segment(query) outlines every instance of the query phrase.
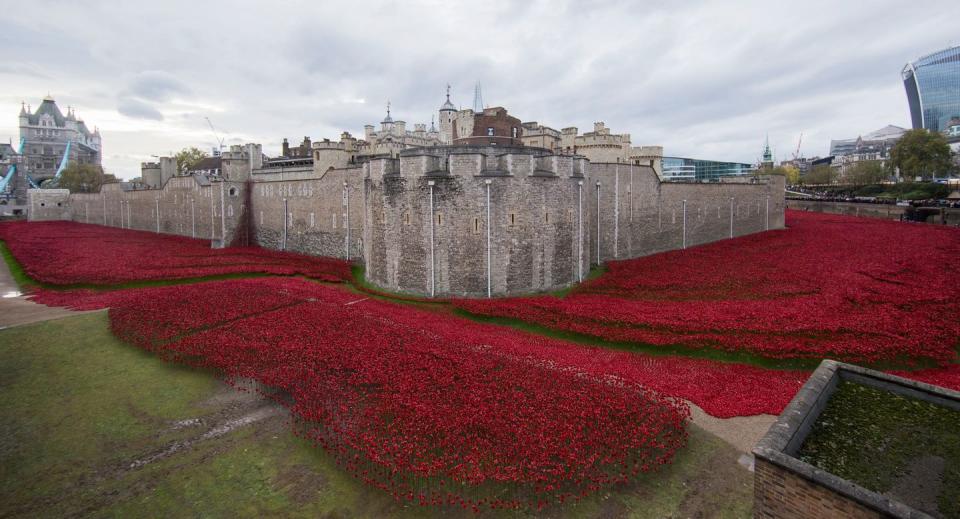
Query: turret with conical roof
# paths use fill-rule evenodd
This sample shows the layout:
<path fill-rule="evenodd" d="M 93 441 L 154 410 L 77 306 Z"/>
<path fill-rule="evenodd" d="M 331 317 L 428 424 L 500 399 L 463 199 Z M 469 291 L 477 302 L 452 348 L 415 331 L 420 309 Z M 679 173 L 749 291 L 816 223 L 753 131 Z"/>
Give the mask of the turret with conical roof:
<path fill-rule="evenodd" d="M 453 122 L 457 109 L 450 99 L 450 85 L 446 84 L 446 100 L 439 110 L 439 120 L 440 128 L 439 137 L 441 142 L 445 144 L 452 144 L 453 136 Z"/>
<path fill-rule="evenodd" d="M 387 103 L 386 116 L 381 122 L 381 131 L 388 133 L 392 130 L 394 122 L 391 116 L 390 102 L 388 99 Z"/>
<path fill-rule="evenodd" d="M 456 107 L 452 103 L 450 100 L 450 86 L 451 85 L 447 84 L 446 91 L 446 99 L 445 103 L 441 106 L 440 110 L 441 112 L 446 111 L 456 111 Z"/>

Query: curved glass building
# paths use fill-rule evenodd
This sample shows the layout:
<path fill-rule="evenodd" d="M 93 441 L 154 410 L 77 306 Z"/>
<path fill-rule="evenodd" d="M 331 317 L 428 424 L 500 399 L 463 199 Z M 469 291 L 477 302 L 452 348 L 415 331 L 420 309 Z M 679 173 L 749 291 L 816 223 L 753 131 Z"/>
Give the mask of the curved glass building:
<path fill-rule="evenodd" d="M 943 132 L 952 118 L 960 117 L 960 46 L 955 46 L 927 55 L 907 64 L 902 71 L 902 75 L 910 109 L 913 129 L 923 128 L 937 132 Z"/>

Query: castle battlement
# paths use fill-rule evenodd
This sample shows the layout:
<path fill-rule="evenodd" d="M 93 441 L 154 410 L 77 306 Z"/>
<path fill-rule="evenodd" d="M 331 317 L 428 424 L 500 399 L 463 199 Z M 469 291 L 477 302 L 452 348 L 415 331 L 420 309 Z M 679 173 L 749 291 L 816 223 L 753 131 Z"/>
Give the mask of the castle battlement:
<path fill-rule="evenodd" d="M 401 151 L 398 158 L 376 158 L 369 160 L 364 175 L 371 178 L 393 175 L 404 177 L 437 176 L 441 175 L 465 177 L 492 176 L 528 177 L 533 176 L 584 177 L 588 161 L 583 157 L 567 155 L 555 155 L 545 150 L 537 148 L 513 147 L 445 146 L 441 147 L 421 148 Z"/>
<path fill-rule="evenodd" d="M 332 141 L 326 138 L 321 141 L 317 141 L 312 143 L 312 150 L 346 150 L 346 143 L 341 141 Z"/>

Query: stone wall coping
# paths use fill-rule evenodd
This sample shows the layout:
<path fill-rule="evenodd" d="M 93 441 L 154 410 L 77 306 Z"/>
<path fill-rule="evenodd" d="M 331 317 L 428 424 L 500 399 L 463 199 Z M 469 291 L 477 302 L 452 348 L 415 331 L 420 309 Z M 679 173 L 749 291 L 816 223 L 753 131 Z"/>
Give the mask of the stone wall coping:
<path fill-rule="evenodd" d="M 901 395 L 960 409 L 960 392 L 854 365 L 826 359 L 818 367 L 764 436 L 753 449 L 753 454 L 759 459 L 763 460 L 855 501 L 869 508 L 892 517 L 906 519 L 931 518 L 927 514 L 797 459 L 794 455 L 800 447 L 840 382 L 848 380 L 893 392 Z"/>

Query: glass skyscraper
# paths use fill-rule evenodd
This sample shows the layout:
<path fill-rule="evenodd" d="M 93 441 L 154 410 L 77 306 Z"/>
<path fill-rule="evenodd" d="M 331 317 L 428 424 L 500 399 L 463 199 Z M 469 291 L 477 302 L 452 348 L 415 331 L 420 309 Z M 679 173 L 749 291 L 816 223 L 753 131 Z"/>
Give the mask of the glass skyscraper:
<path fill-rule="evenodd" d="M 754 173 L 755 167 L 749 164 L 674 157 L 663 157 L 662 161 L 663 175 L 664 180 L 677 181 L 719 182 L 722 177 L 742 176 Z"/>
<path fill-rule="evenodd" d="M 902 71 L 902 75 L 910 109 L 913 129 L 923 128 L 936 132 L 943 132 L 952 118 L 960 117 L 960 46 L 955 46 L 928 55 L 906 65 Z"/>

